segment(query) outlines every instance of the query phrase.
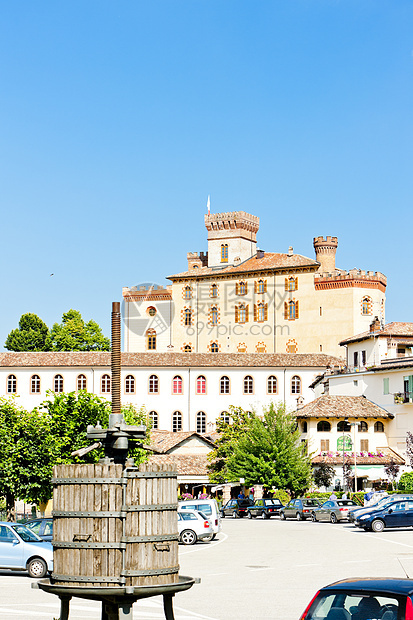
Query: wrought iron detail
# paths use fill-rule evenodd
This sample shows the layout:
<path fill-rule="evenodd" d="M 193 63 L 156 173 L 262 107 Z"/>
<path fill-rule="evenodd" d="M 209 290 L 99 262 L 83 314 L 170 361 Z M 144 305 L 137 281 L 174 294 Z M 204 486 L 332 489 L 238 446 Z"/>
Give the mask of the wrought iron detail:
<path fill-rule="evenodd" d="M 141 576 L 146 576 L 171 574 L 178 573 L 179 569 L 179 565 L 173 567 L 161 569 L 136 570 L 125 570 L 121 571 L 121 575 L 126 577 Z"/>

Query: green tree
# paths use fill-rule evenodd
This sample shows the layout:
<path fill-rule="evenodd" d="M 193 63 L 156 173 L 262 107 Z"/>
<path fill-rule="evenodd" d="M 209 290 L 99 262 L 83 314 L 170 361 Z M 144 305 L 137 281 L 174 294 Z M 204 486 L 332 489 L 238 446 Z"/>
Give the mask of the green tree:
<path fill-rule="evenodd" d="M 50 331 L 50 335 L 48 341 L 48 350 L 55 351 L 110 351 L 110 339 L 104 336 L 99 325 L 95 321 L 91 320 L 85 323 L 79 311 L 71 309 L 63 315 L 61 324 L 55 323 Z"/>
<path fill-rule="evenodd" d="M 19 327 L 11 331 L 7 337 L 5 344 L 5 349 L 12 351 L 47 351 L 49 328 L 36 314 L 31 313 L 27 313 L 22 315 L 19 321 Z"/>
<path fill-rule="evenodd" d="M 225 462 L 220 471 L 226 474 L 225 479 L 235 482 L 244 477 L 246 485 L 250 486 L 257 483 L 269 488 L 288 489 L 291 493 L 296 494 L 307 489 L 311 482 L 311 459 L 306 455 L 300 442 L 300 432 L 297 427 L 294 415 L 286 411 L 284 404 L 280 403 L 276 407 L 272 402 L 269 407 L 263 410 L 263 416 L 258 416 L 255 412 L 247 414 L 237 407 L 237 427 L 233 433 L 226 428 L 227 440 L 224 444 L 225 452 L 220 456 Z M 215 451 L 219 457 L 220 443 Z"/>
<path fill-rule="evenodd" d="M 0 493 L 6 500 L 7 520 L 15 520 L 14 507 L 16 498 L 37 504 L 46 500 L 51 496 L 49 491 L 52 463 L 52 456 L 49 450 L 49 431 L 46 420 L 37 410 L 29 412 L 18 406 L 14 399 L 8 399 L 0 398 Z"/>
<path fill-rule="evenodd" d="M 412 493 L 413 491 L 413 472 L 406 472 L 401 475 L 398 485 L 398 491 L 403 491 L 407 493 Z"/>
<path fill-rule="evenodd" d="M 322 461 L 314 468 L 313 473 L 313 478 L 315 483 L 317 487 L 323 487 L 321 486 L 327 487 L 331 486 L 333 480 L 335 475 L 335 471 L 334 468 L 324 461 Z"/>
<path fill-rule="evenodd" d="M 222 419 L 218 419 L 216 425 L 216 429 L 219 434 L 219 438 L 216 442 L 216 448 L 208 454 L 209 467 L 208 465 L 210 481 L 216 483 L 223 483 L 229 479 L 229 472 L 227 466 L 228 459 L 232 451 L 233 446 L 246 431 L 249 426 L 252 414 L 251 412 L 245 412 L 241 407 L 229 406 L 230 418 L 229 424 Z"/>

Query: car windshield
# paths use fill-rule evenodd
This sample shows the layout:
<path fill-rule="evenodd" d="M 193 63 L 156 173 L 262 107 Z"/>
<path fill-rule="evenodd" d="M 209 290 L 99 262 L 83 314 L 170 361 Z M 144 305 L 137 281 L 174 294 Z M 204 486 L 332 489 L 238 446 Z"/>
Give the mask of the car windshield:
<path fill-rule="evenodd" d="M 319 502 L 317 500 L 313 499 L 307 499 L 302 501 L 305 506 L 319 506 Z"/>
<path fill-rule="evenodd" d="M 363 620 L 396 620 L 399 616 L 399 607 L 401 607 L 401 601 L 399 597 L 391 596 L 382 593 L 376 594 L 335 592 L 321 593 L 315 600 L 305 618 L 305 620 L 349 620 L 356 618 Z"/>
<path fill-rule="evenodd" d="M 17 524 L 11 526 L 12 528 L 24 542 L 43 542 L 43 540 L 34 532 L 30 530 L 24 525 Z"/>
<path fill-rule="evenodd" d="M 264 504 L 268 506 L 272 506 L 273 505 L 278 506 L 281 504 L 280 500 L 276 499 L 265 499 L 264 502 Z"/>
<path fill-rule="evenodd" d="M 337 504 L 340 506 L 357 506 L 357 505 L 354 501 L 350 500 L 337 500 Z"/>

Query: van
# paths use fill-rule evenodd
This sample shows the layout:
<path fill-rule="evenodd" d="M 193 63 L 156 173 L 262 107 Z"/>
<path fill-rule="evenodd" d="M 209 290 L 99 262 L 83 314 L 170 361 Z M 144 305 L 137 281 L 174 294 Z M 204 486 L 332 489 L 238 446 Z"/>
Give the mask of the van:
<path fill-rule="evenodd" d="M 201 511 L 211 521 L 213 532 L 211 539 L 212 541 L 221 530 L 221 517 L 216 500 L 214 499 L 196 499 L 192 500 L 187 500 L 179 502 L 178 507 L 179 510 L 183 510 L 187 509 Z"/>

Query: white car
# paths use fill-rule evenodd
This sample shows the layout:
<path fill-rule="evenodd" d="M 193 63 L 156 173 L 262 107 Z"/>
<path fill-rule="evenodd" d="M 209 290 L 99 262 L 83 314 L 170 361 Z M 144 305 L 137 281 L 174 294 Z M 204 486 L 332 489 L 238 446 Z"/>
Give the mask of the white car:
<path fill-rule="evenodd" d="M 195 544 L 199 540 L 206 538 L 211 539 L 213 532 L 211 523 L 204 514 L 196 510 L 178 510 L 178 529 L 181 543 L 187 545 Z"/>
<path fill-rule="evenodd" d="M 21 524 L 6 522 L 0 522 L 0 568 L 8 569 L 16 571 L 28 571 L 31 578 L 43 578 L 49 572 L 53 571 L 53 548 L 50 542 L 43 541 L 39 536 Z"/>
<path fill-rule="evenodd" d="M 180 501 L 178 505 L 178 510 L 197 510 L 203 513 L 211 521 L 213 532 L 211 540 L 215 538 L 217 534 L 221 531 L 221 515 L 217 503 L 215 499 L 194 499 L 190 500 Z"/>

